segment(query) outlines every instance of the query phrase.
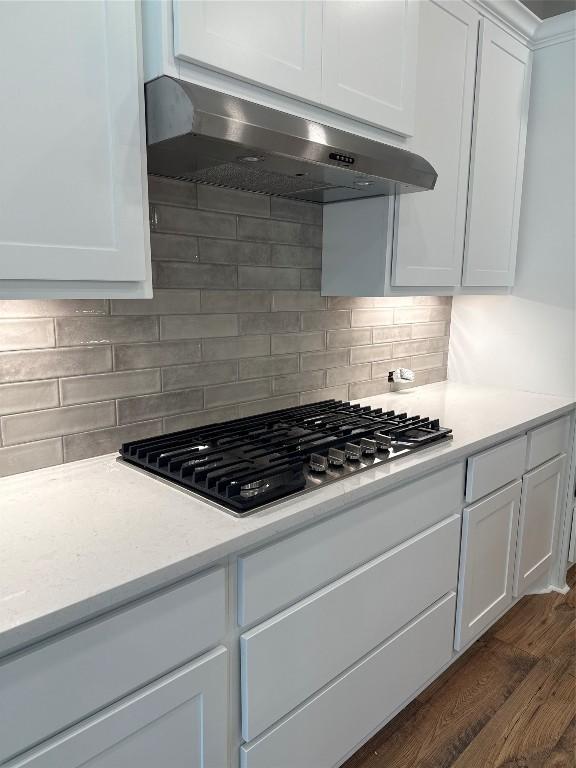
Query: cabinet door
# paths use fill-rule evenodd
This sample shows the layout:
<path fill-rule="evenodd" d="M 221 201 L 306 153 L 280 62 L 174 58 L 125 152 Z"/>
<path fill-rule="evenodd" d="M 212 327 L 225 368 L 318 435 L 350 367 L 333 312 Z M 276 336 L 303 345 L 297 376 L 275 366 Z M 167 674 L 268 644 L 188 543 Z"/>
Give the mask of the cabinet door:
<path fill-rule="evenodd" d="M 90 2 L 58 2 L 1 2 L 0 8 L 0 103 L 10 106 L 1 110 L 0 135 L 4 149 L 0 161 L 0 282 L 3 290 L 7 281 L 142 281 L 147 279 L 149 255 L 141 67 L 139 4 L 101 0 Z M 61 284 L 59 297 L 67 296 Z M 15 286 L 22 296 L 22 284 Z"/>
<path fill-rule="evenodd" d="M 475 103 L 475 117 L 468 205 L 468 226 L 463 278 L 463 286 L 513 286 L 514 279 L 524 161 L 529 94 L 530 66 L 530 53 L 528 49 L 490 21 L 483 19 L 481 23 Z"/>
<path fill-rule="evenodd" d="M 322 66 L 322 103 L 327 107 L 407 136 L 413 133 L 419 1 L 414 0 L 344 0 L 337 2 L 328 1 L 324 3 Z"/>
<path fill-rule="evenodd" d="M 227 652 L 223 647 L 218 649 L 106 710 L 72 730 L 8 764 L 6 768 L 80 768 L 88 765 L 92 768 L 159 768 L 226 768 L 228 763 L 227 750 Z"/>
<path fill-rule="evenodd" d="M 514 584 L 514 594 L 518 595 L 523 593 L 527 587 L 545 573 L 550 567 L 552 561 L 557 523 L 563 500 L 562 490 L 566 457 L 564 454 L 523 476 L 523 483 L 518 540 L 518 548 Z"/>
<path fill-rule="evenodd" d="M 322 3 L 318 0 L 276 2 L 272 0 L 238 0 L 234 1 L 192 0 L 173 0 L 174 24 L 174 51 L 177 58 L 196 63 L 312 101 L 319 101 L 321 84 Z"/>
<path fill-rule="evenodd" d="M 518 523 L 518 513 L 522 482 L 518 481 L 463 511 L 463 518 L 455 643 L 455 647 L 458 651 L 484 631 L 512 601 L 512 586 Z"/>
<path fill-rule="evenodd" d="M 397 196 L 396 223 L 392 278 L 394 286 L 455 286 L 460 284 L 463 258 L 469 159 L 471 139 L 477 40 L 479 16 L 469 5 L 459 0 L 432 0 L 420 6 L 418 67 L 416 91 L 416 119 L 414 137 L 410 147 L 428 159 L 439 174 L 436 186 L 432 192 Z"/>

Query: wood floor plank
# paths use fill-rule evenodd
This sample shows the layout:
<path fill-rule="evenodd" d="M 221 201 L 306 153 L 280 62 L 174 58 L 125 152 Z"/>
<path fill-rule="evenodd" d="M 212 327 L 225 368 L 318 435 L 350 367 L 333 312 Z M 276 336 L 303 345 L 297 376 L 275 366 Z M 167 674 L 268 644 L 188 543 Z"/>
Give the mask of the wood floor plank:
<path fill-rule="evenodd" d="M 537 662 L 533 657 L 514 647 L 505 645 L 495 639 L 480 648 L 457 673 L 448 679 L 432 698 L 413 710 L 408 718 L 403 717 L 401 722 L 393 721 L 345 764 L 343 768 L 427 768 L 447 768 L 467 747 L 506 700 L 521 683 Z"/>
<path fill-rule="evenodd" d="M 542 768 L 573 768 L 576 764 L 576 717 L 573 718 L 568 726 L 544 763 Z"/>
<path fill-rule="evenodd" d="M 503 642 L 512 644 L 537 657 L 542 657 L 548 649 L 564 631 L 572 619 L 573 612 L 564 595 L 556 593 L 551 594 L 530 596 L 526 598 L 514 608 L 507 622 L 495 627 L 493 635 Z"/>
<path fill-rule="evenodd" d="M 549 650 L 548 654 L 540 659 L 521 684 L 493 716 L 475 739 L 453 764 L 453 768 L 533 768 L 543 765 L 576 713 L 574 666 L 576 658 L 576 621 L 573 621 Z"/>

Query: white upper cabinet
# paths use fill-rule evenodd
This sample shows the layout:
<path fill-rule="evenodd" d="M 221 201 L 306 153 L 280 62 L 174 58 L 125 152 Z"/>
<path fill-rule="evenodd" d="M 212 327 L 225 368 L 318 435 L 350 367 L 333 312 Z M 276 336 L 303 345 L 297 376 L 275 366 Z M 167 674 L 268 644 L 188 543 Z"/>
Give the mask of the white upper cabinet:
<path fill-rule="evenodd" d="M 439 174 L 434 191 L 399 196 L 397 202 L 397 222 L 394 245 L 392 283 L 396 286 L 456 286 L 460 284 L 464 243 L 469 158 L 471 139 L 477 39 L 479 16 L 468 4 L 458 0 L 430 0 L 420 5 L 418 66 L 416 88 L 416 120 L 414 137 L 409 147 L 427 159 Z"/>
<path fill-rule="evenodd" d="M 30 296 L 145 295 L 149 278 L 149 245 L 145 167 L 145 153 L 139 7 L 138 3 L 97 0 L 90 2 L 4 2 L 0 4 L 0 101 L 3 105 L 0 136 L 4 148 L 0 162 L 0 296 L 11 298 Z"/>
<path fill-rule="evenodd" d="M 463 286 L 513 286 L 514 280 L 526 137 L 530 74 L 530 53 L 527 47 L 517 41 L 489 20 L 483 19 L 481 24 L 475 104 L 475 115 L 468 210 L 468 227 L 464 263 Z"/>
<path fill-rule="evenodd" d="M 424 5 L 415 0 L 345 0 L 337 2 L 324 2 L 322 65 L 322 104 L 329 108 L 398 133 L 408 135 L 413 133 L 418 24 L 419 6 Z"/>
<path fill-rule="evenodd" d="M 177 58 L 196 63 L 312 101 L 319 101 L 321 89 L 322 3 L 317 0 L 276 2 L 272 0 L 213 1 L 209 0 L 173 0 L 174 26 L 174 51 Z"/>
<path fill-rule="evenodd" d="M 303 2 L 266 0 L 173 0 L 174 55 L 177 61 L 198 65 L 308 101 L 357 120 L 405 135 L 412 133 L 414 118 L 414 88 L 417 54 L 418 0 L 353 0 L 349 1 L 307 0 Z M 158 33 L 148 35 L 158 42 Z"/>

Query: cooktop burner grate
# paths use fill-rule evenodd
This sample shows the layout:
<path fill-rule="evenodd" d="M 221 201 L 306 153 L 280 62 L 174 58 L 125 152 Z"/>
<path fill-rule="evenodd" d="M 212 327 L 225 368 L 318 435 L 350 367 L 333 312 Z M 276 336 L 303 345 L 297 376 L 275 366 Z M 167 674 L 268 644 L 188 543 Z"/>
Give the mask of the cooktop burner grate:
<path fill-rule="evenodd" d="M 380 463 L 389 461 L 451 436 L 451 429 L 441 428 L 437 420 L 354 405 L 347 402 L 330 400 L 322 402 L 129 442 L 122 445 L 120 453 L 124 460 L 208 498 L 238 514 L 245 514 L 281 498 L 331 482 Z"/>

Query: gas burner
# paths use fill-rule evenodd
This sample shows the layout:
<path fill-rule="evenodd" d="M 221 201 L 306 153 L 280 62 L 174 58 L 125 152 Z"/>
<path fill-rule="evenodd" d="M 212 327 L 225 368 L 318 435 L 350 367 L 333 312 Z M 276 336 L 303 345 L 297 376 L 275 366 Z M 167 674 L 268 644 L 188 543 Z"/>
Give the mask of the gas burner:
<path fill-rule="evenodd" d="M 127 462 L 173 482 L 216 503 L 227 511 L 243 516 L 271 503 L 400 458 L 427 446 L 451 438 L 451 430 L 440 427 L 440 421 L 341 401 L 330 400 L 318 403 L 125 443 L 120 450 L 121 457 Z"/>

